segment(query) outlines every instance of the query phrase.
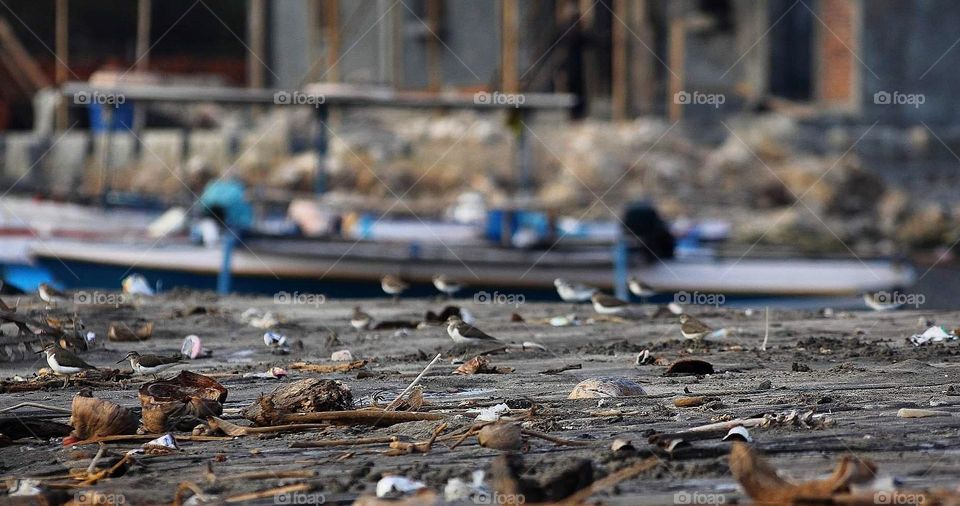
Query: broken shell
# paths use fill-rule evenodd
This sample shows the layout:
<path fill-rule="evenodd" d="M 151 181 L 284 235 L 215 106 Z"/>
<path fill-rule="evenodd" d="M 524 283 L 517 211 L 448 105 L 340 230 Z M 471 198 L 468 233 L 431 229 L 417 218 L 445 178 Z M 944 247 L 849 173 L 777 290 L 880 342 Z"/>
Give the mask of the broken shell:
<path fill-rule="evenodd" d="M 622 378 L 591 378 L 581 382 L 575 386 L 569 395 L 568 399 L 601 398 L 635 396 L 647 395 L 641 385 L 633 381 Z"/>
<path fill-rule="evenodd" d="M 376 494 L 378 498 L 391 497 L 399 495 L 404 495 L 415 491 L 424 488 L 425 484 L 419 481 L 412 480 L 401 476 L 385 476 L 378 481 L 376 488 Z"/>
<path fill-rule="evenodd" d="M 331 358 L 332 361 L 352 361 L 353 359 L 352 353 L 348 350 L 340 350 L 332 353 Z"/>
<path fill-rule="evenodd" d="M 484 426 L 479 432 L 477 436 L 478 442 L 480 446 L 499 450 L 516 450 L 522 448 L 523 444 L 522 431 L 521 427 L 515 423 L 501 423 L 496 423 Z"/>
<path fill-rule="evenodd" d="M 735 426 L 729 430 L 727 434 L 722 439 L 722 441 L 743 441 L 749 443 L 753 441 L 748 431 L 745 427 L 741 426 Z"/>
<path fill-rule="evenodd" d="M 940 411 L 923 409 L 902 408 L 897 412 L 897 416 L 903 418 L 920 418 L 927 417 L 948 416 L 952 416 L 952 413 L 944 411 Z"/>
<path fill-rule="evenodd" d="M 477 421 L 498 421 L 501 417 L 510 412 L 509 406 L 504 403 L 481 409 L 480 412 L 476 418 Z"/>
<path fill-rule="evenodd" d="M 611 450 L 615 453 L 620 453 L 635 452 L 636 448 L 633 446 L 631 441 L 626 439 L 620 438 L 616 438 L 613 442 L 611 446 Z"/>
<path fill-rule="evenodd" d="M 195 359 L 202 355 L 202 342 L 198 335 L 193 334 L 186 336 L 181 347 L 181 355 L 191 359 Z"/>

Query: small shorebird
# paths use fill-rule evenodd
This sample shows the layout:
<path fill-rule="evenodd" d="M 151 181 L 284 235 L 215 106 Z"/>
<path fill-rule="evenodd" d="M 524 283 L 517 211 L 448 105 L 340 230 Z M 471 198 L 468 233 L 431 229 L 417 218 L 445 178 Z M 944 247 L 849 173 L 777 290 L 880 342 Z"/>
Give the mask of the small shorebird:
<path fill-rule="evenodd" d="M 472 346 L 499 345 L 505 344 L 500 340 L 487 334 L 471 325 L 466 323 L 454 314 L 447 319 L 447 332 L 454 342 Z"/>
<path fill-rule="evenodd" d="M 157 374 L 163 371 L 181 363 L 180 357 L 174 356 L 164 357 L 153 355 L 141 355 L 135 351 L 131 351 L 124 358 L 117 362 L 117 364 L 129 359 L 132 370 L 141 375 L 151 375 L 156 378 Z"/>
<path fill-rule="evenodd" d="M 592 295 L 591 300 L 595 311 L 600 314 L 607 315 L 616 315 L 621 314 L 628 309 L 629 303 L 613 296 L 605 294 L 601 292 L 597 292 Z"/>
<path fill-rule="evenodd" d="M 381 286 L 383 291 L 389 295 L 393 296 L 394 303 L 399 301 L 399 296 L 410 286 L 398 277 L 393 275 L 384 275 L 381 280 Z"/>
<path fill-rule="evenodd" d="M 46 283 L 40 283 L 37 288 L 37 292 L 40 299 L 46 303 L 55 304 L 64 302 L 68 300 L 68 295 L 65 293 Z"/>
<path fill-rule="evenodd" d="M 352 327 L 356 329 L 358 332 L 369 329 L 370 326 L 373 320 L 372 316 L 362 310 L 360 306 L 355 306 L 350 322 Z"/>
<path fill-rule="evenodd" d="M 628 287 L 631 293 L 641 298 L 642 301 L 656 294 L 656 291 L 651 287 L 642 282 L 640 279 L 632 276 L 628 282 Z"/>
<path fill-rule="evenodd" d="M 51 343 L 44 346 L 45 347 L 38 353 L 45 353 L 47 362 L 50 368 L 56 373 L 65 376 L 63 388 L 66 388 L 69 382 L 70 376 L 78 373 L 85 369 L 90 370 L 96 370 L 97 368 L 87 363 L 73 353 L 60 347 L 57 344 Z"/>
<path fill-rule="evenodd" d="M 575 303 L 584 302 L 591 299 L 591 296 L 597 291 L 595 288 L 579 283 L 572 283 L 562 278 L 558 278 L 553 282 L 562 301 Z"/>
<path fill-rule="evenodd" d="M 712 328 L 695 318 L 686 314 L 680 314 L 681 332 L 685 339 L 700 340 L 714 332 Z"/>
<path fill-rule="evenodd" d="M 437 290 L 447 295 L 447 298 L 452 298 L 455 293 L 462 289 L 462 285 L 456 281 L 451 279 L 444 275 L 440 274 L 434 276 L 432 280 L 433 284 Z"/>
<path fill-rule="evenodd" d="M 863 296 L 864 303 L 871 309 L 875 311 L 886 311 L 895 310 L 901 308 L 904 304 L 894 299 L 893 295 L 891 293 L 884 291 L 873 293 L 864 293 Z"/>

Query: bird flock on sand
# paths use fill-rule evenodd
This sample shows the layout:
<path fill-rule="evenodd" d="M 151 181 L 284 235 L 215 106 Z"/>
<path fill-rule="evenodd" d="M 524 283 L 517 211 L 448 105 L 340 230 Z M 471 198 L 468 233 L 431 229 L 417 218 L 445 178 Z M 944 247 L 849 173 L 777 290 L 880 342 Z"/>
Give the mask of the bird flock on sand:
<path fill-rule="evenodd" d="M 589 302 L 597 315 L 610 318 L 627 317 L 635 314 L 638 309 L 634 304 L 606 293 L 588 284 L 557 278 L 554 282 L 556 292 L 562 301 L 576 305 Z M 512 346 L 474 326 L 473 316 L 463 308 L 445 319 L 446 332 L 455 344 L 473 347 L 486 347 L 497 346 L 507 348 Z M 45 354 L 47 364 L 54 373 L 64 376 L 64 388 L 68 385 L 71 377 L 86 370 L 98 369 L 58 343 L 49 343 L 39 353 Z M 128 361 L 132 370 L 139 375 L 157 377 L 160 373 L 184 363 L 184 354 L 165 356 L 130 351 L 117 364 Z M 666 310 L 679 317 L 681 335 L 688 340 L 700 340 L 725 335 L 725 329 L 716 330 L 690 315 L 683 313 L 683 308 L 676 304 L 670 304 Z M 436 274 L 430 281 L 443 298 L 452 299 L 466 285 L 444 274 Z M 381 289 L 396 302 L 412 285 L 397 275 L 389 274 L 381 278 Z M 63 305 L 72 299 L 70 295 L 46 283 L 41 283 L 37 289 L 38 298 L 49 305 Z M 150 296 L 155 293 L 143 276 L 134 274 L 123 280 L 122 289 L 125 294 Z M 357 305 L 350 316 L 350 324 L 358 333 L 373 328 L 376 319 Z M 630 292 L 644 301 L 656 295 L 657 291 L 637 278 L 630 278 L 628 284 Z M 285 336 L 268 331 L 264 336 L 264 342 L 271 347 L 282 346 Z"/>

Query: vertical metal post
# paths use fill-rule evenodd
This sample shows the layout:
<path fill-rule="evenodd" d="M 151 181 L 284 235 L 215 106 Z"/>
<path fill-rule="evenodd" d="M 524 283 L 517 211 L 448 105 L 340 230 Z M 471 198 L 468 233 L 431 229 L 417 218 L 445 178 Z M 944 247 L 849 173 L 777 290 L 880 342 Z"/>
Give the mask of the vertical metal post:
<path fill-rule="evenodd" d="M 227 295 L 231 292 L 232 274 L 232 257 L 236 241 L 236 237 L 230 229 L 226 227 L 224 236 L 222 240 L 222 259 L 217 281 L 217 292 L 221 295 Z"/>
<path fill-rule="evenodd" d="M 622 231 L 618 234 L 618 238 L 613 247 L 614 273 L 613 281 L 615 296 L 623 300 L 628 300 L 629 296 L 627 284 L 628 272 L 628 252 L 627 243 L 623 237 Z"/>
<path fill-rule="evenodd" d="M 327 163 L 328 139 L 327 128 L 329 128 L 328 118 L 329 113 L 327 104 L 320 104 L 316 109 L 316 127 L 317 129 L 314 141 L 314 145 L 317 155 L 318 162 L 314 176 L 314 192 L 318 195 L 325 193 L 327 190 Z"/>

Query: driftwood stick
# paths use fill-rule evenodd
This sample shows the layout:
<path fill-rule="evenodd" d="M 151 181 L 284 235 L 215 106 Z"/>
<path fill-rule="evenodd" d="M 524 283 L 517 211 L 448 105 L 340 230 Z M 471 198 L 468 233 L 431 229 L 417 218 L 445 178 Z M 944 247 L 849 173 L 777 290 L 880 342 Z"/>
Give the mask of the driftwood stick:
<path fill-rule="evenodd" d="M 49 410 L 67 414 L 71 414 L 72 410 L 71 409 L 54 406 L 51 406 L 33 402 L 23 402 L 18 404 L 1 409 L 0 408 L 0 413 L 3 413 L 25 407 L 31 407 Z"/>
<path fill-rule="evenodd" d="M 399 439 L 395 436 L 386 436 L 384 437 L 372 437 L 348 439 L 322 440 L 294 442 L 290 444 L 290 448 L 320 448 L 342 446 L 364 445 L 390 443 Z"/>
<path fill-rule="evenodd" d="M 309 372 L 324 373 L 346 372 L 356 369 L 362 368 L 369 362 L 366 360 L 358 360 L 347 363 L 339 364 L 315 364 L 304 362 L 296 362 L 290 365 L 290 368 Z"/>
<path fill-rule="evenodd" d="M 268 434 L 284 432 L 295 432 L 327 428 L 330 424 L 317 423 L 295 424 L 281 425 L 265 427 L 253 427 L 241 426 L 216 417 L 210 417 L 207 422 L 214 430 L 218 429 L 230 436 L 243 436 L 261 434 Z"/>
<path fill-rule="evenodd" d="M 594 482 L 589 486 L 569 496 L 556 504 L 565 505 L 573 505 L 580 504 L 597 492 L 610 488 L 618 484 L 639 474 L 655 467 L 661 460 L 656 457 L 651 457 L 632 465 L 622 469 Z"/>
<path fill-rule="evenodd" d="M 437 355 L 421 372 L 391 403 L 386 406 L 385 411 L 390 411 L 398 405 L 401 399 L 411 391 L 415 387 L 430 368 L 441 358 L 442 354 L 438 353 Z"/>
<path fill-rule="evenodd" d="M 305 483 L 301 483 L 278 487 L 247 493 L 232 496 L 225 498 L 225 502 L 229 503 L 244 502 L 296 492 L 301 492 L 310 490 L 312 485 Z"/>
<path fill-rule="evenodd" d="M 133 441 L 152 440 L 163 436 L 166 434 L 146 434 L 144 435 L 118 435 L 95 437 L 75 442 L 66 446 L 76 446 L 101 443 L 102 442 L 128 442 Z M 180 436 L 175 436 L 178 441 L 213 441 L 230 440 L 234 437 L 208 436 L 203 436 L 184 435 Z"/>
<path fill-rule="evenodd" d="M 239 480 L 277 479 L 302 478 L 310 478 L 316 476 L 317 472 L 309 470 L 281 470 L 279 471 L 254 471 L 216 477 L 216 481 Z"/>
<path fill-rule="evenodd" d="M 399 423 L 414 421 L 425 421 L 442 420 L 446 417 L 440 414 L 399 411 L 353 410 L 351 411 L 336 411 L 288 414 L 281 417 L 282 422 L 295 423 L 311 423 L 326 422 L 342 424 L 359 424 L 364 425 L 387 426 Z"/>
<path fill-rule="evenodd" d="M 593 446 L 597 443 L 585 441 L 578 441 L 560 438 L 546 433 L 529 429 L 522 429 L 521 432 L 525 435 L 542 439 L 552 442 L 559 445 L 572 446 Z"/>

